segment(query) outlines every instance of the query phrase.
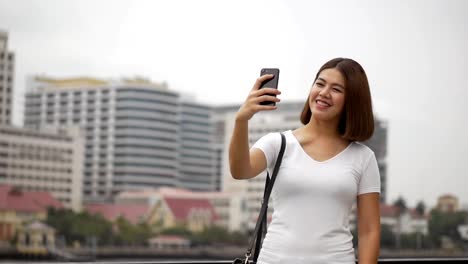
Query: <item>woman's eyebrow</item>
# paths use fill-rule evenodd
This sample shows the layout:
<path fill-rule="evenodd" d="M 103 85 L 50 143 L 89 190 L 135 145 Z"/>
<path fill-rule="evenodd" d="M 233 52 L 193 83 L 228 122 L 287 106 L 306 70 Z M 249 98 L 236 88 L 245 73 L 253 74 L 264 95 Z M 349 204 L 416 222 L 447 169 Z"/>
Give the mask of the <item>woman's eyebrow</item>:
<path fill-rule="evenodd" d="M 344 89 L 344 87 L 340 84 L 336 83 L 332 83 L 332 85 L 336 85 Z M 324 81 L 324 79 L 319 77 L 318 79 L 317 77 L 317 79 L 326 83 L 327 83 L 325 79 Z"/>

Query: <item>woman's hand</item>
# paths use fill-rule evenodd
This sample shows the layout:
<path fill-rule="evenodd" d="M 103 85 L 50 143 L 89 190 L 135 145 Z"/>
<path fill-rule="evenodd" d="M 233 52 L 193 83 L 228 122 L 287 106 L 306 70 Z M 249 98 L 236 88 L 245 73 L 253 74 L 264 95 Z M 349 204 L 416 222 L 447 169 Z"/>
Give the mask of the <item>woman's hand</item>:
<path fill-rule="evenodd" d="M 278 95 L 282 93 L 278 89 L 265 87 L 265 88 L 260 89 L 261 84 L 265 81 L 274 77 L 272 74 L 267 74 L 257 78 L 257 79 L 247 98 L 244 103 L 240 108 L 236 115 L 236 120 L 247 121 L 251 119 L 255 113 L 261 111 L 270 110 L 274 110 L 278 107 L 271 105 L 260 105 L 260 102 L 267 101 L 271 101 L 278 102 L 281 100 L 275 96 L 267 95 L 268 94 L 273 94 Z"/>

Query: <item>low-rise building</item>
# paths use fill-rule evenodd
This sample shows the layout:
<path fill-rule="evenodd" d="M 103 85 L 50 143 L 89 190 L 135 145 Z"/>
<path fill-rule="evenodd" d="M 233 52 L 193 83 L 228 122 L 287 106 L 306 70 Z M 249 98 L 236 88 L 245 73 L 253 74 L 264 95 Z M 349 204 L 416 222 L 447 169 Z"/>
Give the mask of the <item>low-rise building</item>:
<path fill-rule="evenodd" d="M 149 206 L 141 204 L 113 204 L 93 203 L 83 205 L 86 211 L 91 214 L 98 214 L 102 216 L 107 220 L 111 222 L 115 222 L 120 216 L 132 224 L 144 223 L 147 219 L 150 208 Z"/>
<path fill-rule="evenodd" d="M 63 207 L 62 203 L 53 197 L 50 193 L 42 192 L 22 191 L 20 188 L 7 185 L 0 185 L 0 240 L 12 240 L 17 230 L 25 224 L 36 221 L 44 221 L 47 217 L 47 208 L 52 207 L 58 209 Z"/>
<path fill-rule="evenodd" d="M 18 240 L 16 246 L 19 253 L 31 255 L 48 255 L 50 251 L 55 248 L 55 229 L 39 221 L 36 221 L 19 230 Z"/>
<path fill-rule="evenodd" d="M 184 227 L 193 232 L 199 232 L 213 225 L 218 217 L 209 201 L 205 199 L 164 197 L 153 206 L 148 223 L 162 229 L 177 227 Z"/>
<path fill-rule="evenodd" d="M 415 208 L 409 208 L 403 212 L 399 214 L 399 208 L 393 205 L 387 205 L 381 204 L 380 210 L 381 212 L 381 224 L 385 224 L 391 227 L 392 232 L 397 233 L 399 228 L 402 235 L 403 234 L 420 233 L 426 235 L 428 234 L 428 230 L 429 214 L 420 215 Z"/>
<path fill-rule="evenodd" d="M 437 202 L 436 209 L 439 211 L 447 213 L 451 213 L 459 211 L 460 207 L 458 197 L 455 196 L 450 194 L 446 194 L 439 197 Z"/>
<path fill-rule="evenodd" d="M 82 134 L 78 127 L 72 127 L 64 129 L 50 128 L 45 128 L 41 131 L 37 131 L 10 126 L 0 125 L 0 184 L 7 184 L 17 186 L 26 191 L 32 191 L 47 192 L 62 203 L 64 207 L 79 211 L 81 210 L 82 202 L 83 171 L 84 145 Z"/>
<path fill-rule="evenodd" d="M 234 192 L 233 193 L 225 192 L 193 192 L 189 190 L 176 188 L 163 187 L 158 189 L 145 190 L 141 191 L 133 191 L 123 192 L 118 195 L 115 200 L 117 204 L 134 204 L 136 203 L 147 204 L 153 207 L 157 202 L 165 198 L 186 199 L 203 200 L 207 200 L 214 210 L 217 216 L 214 220 L 214 225 L 225 228 L 230 232 L 246 230 L 247 215 L 246 197 Z"/>

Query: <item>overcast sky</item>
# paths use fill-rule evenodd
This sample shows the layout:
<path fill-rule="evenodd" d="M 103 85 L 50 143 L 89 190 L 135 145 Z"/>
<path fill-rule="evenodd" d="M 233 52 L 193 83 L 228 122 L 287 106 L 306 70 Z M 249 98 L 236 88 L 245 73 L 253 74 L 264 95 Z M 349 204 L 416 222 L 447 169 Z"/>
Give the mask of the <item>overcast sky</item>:
<path fill-rule="evenodd" d="M 22 123 L 25 77 L 30 74 L 43 74 L 55 77 L 91 76 L 101 78 L 144 76 L 156 82 L 166 81 L 172 89 L 195 94 L 197 101 L 218 105 L 243 102 L 262 67 L 278 67 L 281 71 L 279 88 L 282 92 L 281 100 L 305 100 L 316 72 L 322 64 L 334 57 L 349 57 L 359 62 L 367 72 L 376 115 L 388 121 L 388 202 L 392 202 L 400 194 L 413 206 L 420 200 L 433 207 L 439 195 L 450 193 L 458 196 L 463 204 L 468 204 L 468 109 L 465 103 L 468 97 L 468 1 L 427 0 L 415 1 L 229 1 L 52 1 L 0 0 L 0 28 L 9 32 L 9 47 L 16 55 L 15 90 L 15 123 Z"/>

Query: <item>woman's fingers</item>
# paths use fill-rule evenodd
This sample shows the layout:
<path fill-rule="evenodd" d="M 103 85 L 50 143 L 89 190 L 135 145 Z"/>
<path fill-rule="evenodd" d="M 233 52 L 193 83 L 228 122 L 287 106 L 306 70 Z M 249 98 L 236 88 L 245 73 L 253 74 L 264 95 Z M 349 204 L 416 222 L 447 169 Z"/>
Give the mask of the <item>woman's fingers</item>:
<path fill-rule="evenodd" d="M 249 120 L 256 113 L 260 111 L 273 110 L 277 109 L 277 106 L 273 105 L 263 105 L 259 103 L 267 101 L 279 102 L 281 100 L 275 96 L 281 94 L 281 93 L 278 89 L 265 87 L 266 88 L 259 89 L 259 88 L 263 82 L 273 77 L 272 73 L 262 76 L 257 79 L 246 100 L 239 110 L 236 118 L 239 118 L 239 120 Z"/>
<path fill-rule="evenodd" d="M 256 90 L 251 92 L 251 97 L 258 97 L 266 94 L 275 95 L 275 96 L 281 94 L 281 93 L 278 89 L 272 88 L 261 88 L 263 89 Z"/>
<path fill-rule="evenodd" d="M 271 105 L 255 105 L 254 108 L 255 112 L 257 112 L 267 110 L 272 110 L 277 109 L 277 106 Z"/>
<path fill-rule="evenodd" d="M 274 77 L 274 75 L 272 74 L 265 74 L 265 75 L 258 77 L 252 89 L 253 91 L 258 90 L 259 90 L 260 87 L 263 82 Z"/>
<path fill-rule="evenodd" d="M 255 103 L 258 103 L 266 101 L 280 102 L 280 99 L 274 96 L 268 95 L 264 95 L 257 97 L 253 99 Z"/>

